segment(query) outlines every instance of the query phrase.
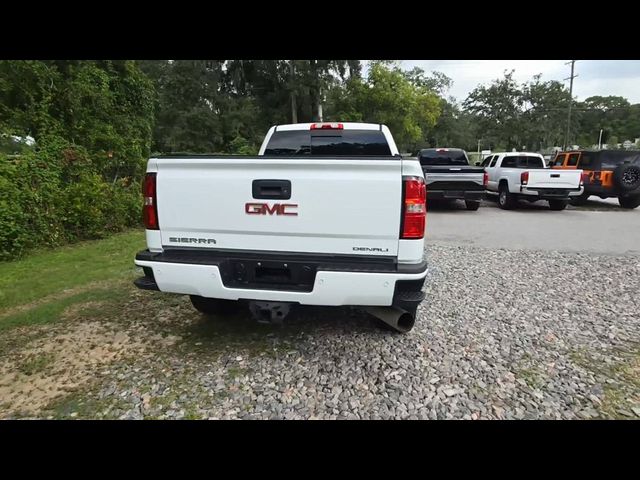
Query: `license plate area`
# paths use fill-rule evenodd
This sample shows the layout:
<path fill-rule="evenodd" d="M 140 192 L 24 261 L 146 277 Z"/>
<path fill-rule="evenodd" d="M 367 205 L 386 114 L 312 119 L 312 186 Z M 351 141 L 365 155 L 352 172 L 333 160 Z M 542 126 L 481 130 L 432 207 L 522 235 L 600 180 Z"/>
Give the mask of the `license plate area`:
<path fill-rule="evenodd" d="M 464 192 L 462 191 L 444 191 L 443 196 L 446 198 L 463 198 L 464 196 Z"/>
<path fill-rule="evenodd" d="M 287 267 L 278 267 L 256 266 L 255 269 L 254 274 L 256 281 L 269 282 L 284 282 L 289 283 L 292 277 L 291 268 Z"/>
<path fill-rule="evenodd" d="M 296 291 L 307 292 L 312 292 L 318 265 L 306 262 L 290 261 L 284 262 L 280 261 L 249 259 L 230 259 L 221 263 L 219 267 L 221 271 L 222 280 L 225 287 L 232 288 Z"/>
<path fill-rule="evenodd" d="M 568 196 L 569 195 L 569 191 L 565 189 L 547 189 L 538 191 L 538 196 L 550 197 L 559 197 L 563 198 Z"/>

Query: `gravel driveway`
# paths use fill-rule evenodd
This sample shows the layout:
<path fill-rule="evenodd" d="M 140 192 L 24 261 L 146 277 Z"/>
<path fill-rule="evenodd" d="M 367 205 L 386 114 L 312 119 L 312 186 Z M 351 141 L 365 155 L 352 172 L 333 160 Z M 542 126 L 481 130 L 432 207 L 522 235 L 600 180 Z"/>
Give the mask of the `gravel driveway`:
<path fill-rule="evenodd" d="M 91 366 L 91 381 L 40 411 L 34 416 L 62 418 L 210 418 L 493 419 L 640 418 L 640 318 L 638 304 L 640 288 L 640 256 L 598 256 L 570 253 L 497 250 L 430 244 L 427 251 L 431 269 L 427 284 L 427 295 L 414 330 L 403 336 L 378 329 L 375 318 L 351 308 L 302 308 L 281 327 L 255 324 L 245 313 L 232 318 L 207 319 L 194 312 L 187 298 L 134 290 L 125 311 L 99 327 L 119 334 L 122 346 L 135 339 L 135 349 L 113 361 Z"/>

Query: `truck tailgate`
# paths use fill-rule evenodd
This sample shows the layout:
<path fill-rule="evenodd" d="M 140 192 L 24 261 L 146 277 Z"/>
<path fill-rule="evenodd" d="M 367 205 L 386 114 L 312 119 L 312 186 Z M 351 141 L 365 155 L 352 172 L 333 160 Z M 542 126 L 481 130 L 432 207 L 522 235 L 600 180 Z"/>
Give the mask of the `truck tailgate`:
<path fill-rule="evenodd" d="M 166 247 L 211 248 L 256 251 L 311 252 L 336 254 L 397 256 L 402 192 L 401 160 L 394 158 L 329 159 L 316 157 L 259 158 L 230 157 L 157 158 L 157 204 L 162 243 Z"/>
<path fill-rule="evenodd" d="M 582 170 L 567 170 L 545 169 L 532 169 L 527 171 L 529 172 L 528 187 L 532 188 L 575 189 L 579 188 L 581 178 Z"/>

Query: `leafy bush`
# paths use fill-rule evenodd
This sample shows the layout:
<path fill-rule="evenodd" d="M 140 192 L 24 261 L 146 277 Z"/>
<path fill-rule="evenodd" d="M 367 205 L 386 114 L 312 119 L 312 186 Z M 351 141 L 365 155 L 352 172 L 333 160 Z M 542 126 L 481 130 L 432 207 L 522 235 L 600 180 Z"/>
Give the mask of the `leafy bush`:
<path fill-rule="evenodd" d="M 248 140 L 243 137 L 238 135 L 231 141 L 229 147 L 230 153 L 234 154 L 243 155 L 256 155 L 258 150 L 255 146 L 250 144 Z"/>
<path fill-rule="evenodd" d="M 141 225 L 141 204 L 140 183 L 149 153 L 154 115 L 154 87 L 134 61 L 126 60 L 79 61 L 75 60 L 0 60 L 0 261 L 15 258 L 34 248 L 103 237 L 126 228 Z M 15 139 L 33 139 L 29 143 Z"/>
<path fill-rule="evenodd" d="M 0 156 L 0 254 L 0 260 L 8 260 L 22 255 L 33 248 L 58 245 L 79 240 L 102 238 L 112 233 L 140 224 L 141 199 L 139 182 L 130 177 L 118 179 L 110 183 L 94 170 L 94 163 L 88 153 L 80 147 L 74 146 L 58 138 L 52 138 L 40 149 L 15 158 Z"/>

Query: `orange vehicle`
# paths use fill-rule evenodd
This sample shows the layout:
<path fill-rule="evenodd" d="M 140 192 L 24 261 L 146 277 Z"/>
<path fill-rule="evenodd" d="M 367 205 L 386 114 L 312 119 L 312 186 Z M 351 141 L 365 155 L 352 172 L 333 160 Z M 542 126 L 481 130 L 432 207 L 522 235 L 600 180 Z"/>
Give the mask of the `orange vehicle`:
<path fill-rule="evenodd" d="M 610 150 L 600 150 L 598 151 L 574 151 L 560 152 L 551 163 L 552 168 L 559 169 L 582 169 L 587 176 L 585 180 L 583 194 L 572 199 L 571 203 L 575 205 L 584 204 L 592 194 L 603 198 L 617 197 L 621 207 L 632 209 L 640 206 L 640 151 Z"/>

